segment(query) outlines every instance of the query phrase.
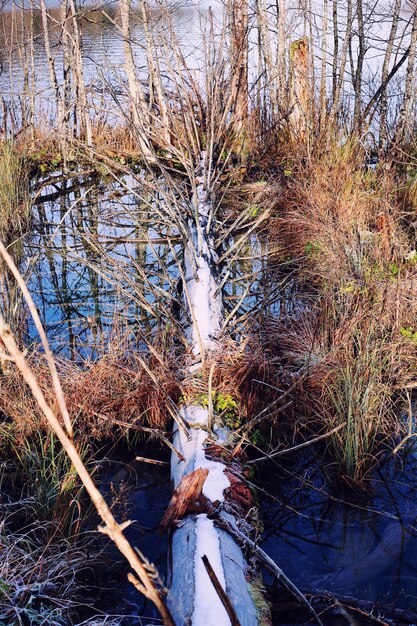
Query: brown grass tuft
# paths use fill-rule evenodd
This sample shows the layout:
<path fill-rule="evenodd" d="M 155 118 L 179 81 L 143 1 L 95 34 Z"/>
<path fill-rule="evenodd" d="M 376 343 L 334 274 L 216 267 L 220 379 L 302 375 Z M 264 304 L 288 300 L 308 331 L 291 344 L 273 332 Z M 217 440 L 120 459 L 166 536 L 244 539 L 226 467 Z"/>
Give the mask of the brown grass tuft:
<path fill-rule="evenodd" d="M 292 263 L 312 303 L 296 318 L 277 323 L 273 341 L 277 344 L 284 369 L 303 379 L 303 389 L 299 396 L 300 411 L 330 428 L 346 422 L 346 426 L 332 438 L 333 452 L 349 476 L 358 479 L 370 468 L 382 441 L 386 441 L 400 428 L 398 404 L 404 389 L 414 384 L 417 361 L 417 253 L 412 240 L 403 223 L 399 196 L 394 177 L 381 166 L 375 172 L 364 168 L 364 155 L 354 144 L 341 147 L 335 144 L 313 158 L 297 163 L 289 178 L 286 196 L 272 236 L 279 243 L 281 260 Z"/>
<path fill-rule="evenodd" d="M 110 344 L 105 354 L 95 362 L 86 362 L 83 367 L 62 359 L 58 364 L 69 413 L 79 437 L 101 439 L 110 435 L 114 429 L 114 419 L 130 424 L 162 429 L 166 429 L 170 418 L 168 407 L 170 400 L 176 401 L 181 393 L 176 377 L 174 365 L 167 355 L 160 359 L 151 355 L 145 358 L 139 353 L 129 349 L 125 341 L 118 339 Z M 0 385 L 0 410 L 12 426 L 15 434 L 23 439 L 46 425 L 38 409 L 34 404 L 30 392 L 13 367 L 8 365 Z M 35 352 L 30 355 L 30 363 L 38 378 L 41 387 L 53 410 L 59 411 L 50 381 L 49 371 L 42 355 Z M 148 374 L 142 364 L 143 358 L 153 375 Z"/>

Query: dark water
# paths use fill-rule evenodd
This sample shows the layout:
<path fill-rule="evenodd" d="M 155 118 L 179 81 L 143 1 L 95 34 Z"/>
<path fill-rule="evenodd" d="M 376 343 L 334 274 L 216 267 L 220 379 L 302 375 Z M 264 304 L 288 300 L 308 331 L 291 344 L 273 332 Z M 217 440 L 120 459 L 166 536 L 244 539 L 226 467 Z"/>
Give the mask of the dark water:
<path fill-rule="evenodd" d="M 319 592 L 323 590 L 368 601 L 415 611 L 417 607 L 417 471 L 416 449 L 409 448 L 402 458 L 389 461 L 372 476 L 366 493 L 331 487 L 320 469 L 321 461 L 310 456 L 284 465 L 263 468 L 260 486 L 274 498 L 260 494 L 261 516 L 265 529 L 262 538 L 262 547 L 284 570 L 291 580 L 304 592 Z"/>
<path fill-rule="evenodd" d="M 368 485 L 368 491 L 363 493 L 331 487 L 319 467 L 320 459 L 311 455 L 274 466 L 264 466 L 254 480 L 260 489 L 258 496 L 260 515 L 264 528 L 260 545 L 304 593 L 318 593 L 324 590 L 342 597 L 346 596 L 375 603 L 383 616 L 385 607 L 397 607 L 409 612 L 417 612 L 417 460 L 410 447 L 403 457 L 387 463 L 374 474 Z M 128 538 L 157 568 L 165 583 L 167 572 L 167 537 L 159 535 L 157 529 L 171 495 L 169 466 L 159 467 L 134 461 L 132 453 L 125 463 L 111 463 L 102 474 L 103 487 L 109 498 L 119 498 L 115 511 L 119 519 L 135 521 L 126 531 Z M 111 601 L 105 592 L 97 593 L 91 607 L 111 615 L 123 616 L 123 624 L 137 626 L 147 623 L 158 623 L 154 607 L 135 591 L 126 578 L 128 570 L 115 549 L 110 548 L 108 554 L 109 564 L 102 574 L 101 587 L 113 589 Z M 274 626 L 300 626 L 308 621 L 297 608 L 290 615 L 277 609 L 274 613 Z M 288 602 L 267 572 L 263 572 L 271 600 L 276 609 Z M 349 624 L 348 618 L 324 619 L 325 624 Z M 158 458 L 158 451 L 145 452 L 144 456 Z M 357 624 L 363 623 L 354 615 Z"/>
<path fill-rule="evenodd" d="M 169 465 L 158 466 L 136 461 L 134 453 L 124 449 L 111 456 L 119 458 L 102 463 L 100 480 L 102 493 L 112 505 L 112 510 L 119 522 L 130 520 L 131 524 L 125 531 L 125 535 L 133 546 L 137 548 L 156 569 L 163 582 L 166 582 L 168 543 L 167 536 L 158 533 L 158 527 L 171 496 Z M 137 591 L 127 579 L 130 569 L 113 544 L 109 543 L 104 552 L 103 562 L 100 568 L 88 582 L 84 602 L 89 607 L 82 610 L 80 616 L 86 619 L 92 615 L 101 615 L 117 618 L 121 626 L 138 626 L 161 623 L 158 613 L 152 603 Z M 140 453 L 148 458 L 160 458 L 162 453 L 153 447 L 145 449 L 141 448 Z M 101 546 L 101 535 L 98 540 Z"/>

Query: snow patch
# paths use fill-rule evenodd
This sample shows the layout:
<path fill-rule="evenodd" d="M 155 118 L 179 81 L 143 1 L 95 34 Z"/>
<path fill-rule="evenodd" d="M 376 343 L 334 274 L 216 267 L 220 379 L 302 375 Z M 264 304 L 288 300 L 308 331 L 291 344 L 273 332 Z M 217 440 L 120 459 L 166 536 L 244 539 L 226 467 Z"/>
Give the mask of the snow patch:
<path fill-rule="evenodd" d="M 197 516 L 196 533 L 196 548 L 194 561 L 196 594 L 192 622 L 192 626 L 230 626 L 231 622 L 223 605 L 220 600 L 208 575 L 201 557 L 206 555 L 221 585 L 225 590 L 225 576 L 221 557 L 219 539 L 216 529 L 212 521 L 204 514 Z"/>
<path fill-rule="evenodd" d="M 216 263 L 218 259 L 213 240 L 208 231 L 207 226 L 212 206 L 210 198 L 204 184 L 204 165 L 206 156 L 204 151 L 201 156 L 200 167 L 201 175 L 196 178 L 198 184 L 193 201 L 196 211 L 198 223 L 191 217 L 188 222 L 191 242 L 185 247 L 184 263 L 186 287 L 188 292 L 187 303 L 192 311 L 192 324 L 188 331 L 188 336 L 194 356 L 199 356 L 202 350 L 208 350 L 215 347 L 215 342 L 220 332 L 223 310 L 222 296 L 218 286 L 215 274 L 216 268 Z"/>
<path fill-rule="evenodd" d="M 185 458 L 185 461 L 179 461 L 176 455 L 172 453 L 171 460 L 171 476 L 174 482 L 176 488 L 184 475 L 199 468 L 208 469 L 209 473 L 203 487 L 203 493 L 207 498 L 213 502 L 217 501 L 224 502 L 224 490 L 230 487 L 230 482 L 224 472 L 225 468 L 224 464 L 220 462 L 208 459 L 205 454 L 204 443 L 207 437 L 207 431 L 202 428 L 191 428 L 189 436 L 181 429 L 175 431 L 173 443 L 176 449 L 180 451 Z M 208 409 L 199 406 L 189 405 L 181 408 L 181 413 L 189 424 L 207 425 L 208 419 Z"/>
<path fill-rule="evenodd" d="M 208 425 L 208 409 L 203 407 L 199 405 L 182 405 L 179 412 L 182 417 L 190 424 L 195 424 Z"/>
<path fill-rule="evenodd" d="M 225 466 L 219 462 L 207 459 L 203 446 L 207 433 L 199 429 L 198 434 L 195 457 L 195 468 L 209 469 L 209 473 L 204 483 L 203 490 L 203 495 L 213 502 L 217 500 L 224 503 L 224 490 L 230 487 L 230 482 L 224 472 Z"/>
<path fill-rule="evenodd" d="M 189 338 L 192 345 L 192 351 L 195 356 L 200 354 L 202 344 L 204 350 L 214 348 L 216 339 L 220 331 L 223 307 L 222 298 L 212 270 L 214 263 L 207 240 L 202 232 L 202 253 L 193 259 L 190 251 L 186 248 L 185 257 L 185 276 L 188 293 L 188 303 L 192 310 L 192 325 L 189 330 Z M 189 228 L 193 234 L 193 241 L 197 244 L 197 229 L 193 226 Z"/>

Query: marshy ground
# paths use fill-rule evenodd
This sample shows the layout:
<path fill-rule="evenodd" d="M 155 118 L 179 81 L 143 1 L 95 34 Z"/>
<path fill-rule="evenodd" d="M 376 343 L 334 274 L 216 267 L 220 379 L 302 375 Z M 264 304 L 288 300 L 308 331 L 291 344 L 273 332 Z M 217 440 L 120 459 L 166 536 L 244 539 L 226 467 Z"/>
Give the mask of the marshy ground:
<path fill-rule="evenodd" d="M 120 8 L 62 6 L 3 9 L 3 48 L 9 51 L 7 69 L 18 67 L 19 82 L 13 86 L 6 71 L 0 74 L 3 103 L 0 148 L 0 237 L 30 292 L 53 353 L 80 457 L 119 523 L 134 520 L 125 532 L 162 595 L 169 574 L 170 538 L 157 530 L 171 497 L 169 462 L 173 448 L 171 428 L 181 406 L 193 403 L 213 412 L 232 434 L 225 449 L 211 450 L 232 466 L 238 460 L 243 472 L 235 497 L 251 504 L 246 516 L 254 540 L 281 567 L 326 624 L 413 624 L 417 618 L 417 503 L 415 421 L 417 354 L 417 167 L 415 77 L 417 18 L 414 3 L 379 3 L 365 10 L 369 31 L 364 31 L 362 2 L 333 3 L 332 46 L 323 38 L 323 11 L 313 27 L 310 10 L 279 2 L 278 11 L 257 2 L 252 16 L 245 2 L 233 2 L 235 20 L 222 25 L 205 9 L 197 21 L 185 7 L 175 12 L 122 2 Z M 0 625 L 121 625 L 161 623 L 157 608 L 126 580 L 129 568 L 108 537 L 96 531 L 99 519 L 82 482 L 32 392 L 3 336 L 0 382 Z M 225 312 L 220 342 L 193 375 L 186 323 L 190 323 L 184 277 L 184 258 L 190 236 L 190 205 L 200 183 L 202 154 L 206 160 L 213 213 L 210 225 Z M 37 324 L 4 252 L 1 265 L 1 309 L 52 413 L 66 420 Z M 262 585 L 252 584 L 262 623 L 301 626 L 315 620 L 260 564 L 271 614 L 264 612 Z M 380 16 L 385 26 L 384 65 L 362 64 Z M 348 56 L 354 71 L 349 86 L 342 84 Z M 110 63 L 106 41 L 116 46 Z"/>

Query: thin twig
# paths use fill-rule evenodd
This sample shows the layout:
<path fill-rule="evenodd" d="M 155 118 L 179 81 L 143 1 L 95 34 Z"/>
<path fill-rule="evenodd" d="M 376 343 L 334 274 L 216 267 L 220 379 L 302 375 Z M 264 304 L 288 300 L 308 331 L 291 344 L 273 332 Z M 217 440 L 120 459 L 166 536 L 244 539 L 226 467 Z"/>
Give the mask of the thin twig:
<path fill-rule="evenodd" d="M 10 255 L 2 242 L 0 240 L 0 252 L 5 261 L 12 273 L 25 299 L 39 335 L 42 343 L 49 368 L 51 373 L 51 377 L 58 403 L 68 436 L 72 439 L 73 435 L 73 430 L 70 418 L 67 409 L 63 392 L 52 352 L 50 348 L 46 333 L 41 322 L 37 309 L 24 280 L 16 266 L 13 259 Z"/>
<path fill-rule="evenodd" d="M 177 455 L 180 460 L 184 462 L 185 458 L 169 440 L 165 435 L 156 429 L 139 425 L 134 424 L 113 418 L 108 417 L 97 412 L 93 411 L 93 413 L 96 417 L 126 428 L 150 433 L 158 437 Z M 82 405 L 78 405 L 82 408 Z"/>
<path fill-rule="evenodd" d="M 209 561 L 208 557 L 204 554 L 201 558 L 211 582 L 228 615 L 231 622 L 231 626 L 241 626 L 240 622 L 233 607 L 216 574 Z"/>
<path fill-rule="evenodd" d="M 48 404 L 36 378 L 23 353 L 19 348 L 9 326 L 0 312 L 0 337 L 8 353 L 12 357 L 24 380 L 30 388 L 35 399 L 47 420 L 50 427 L 59 439 L 65 451 L 71 460 L 75 469 L 84 485 L 104 524 L 99 530 L 110 537 L 127 560 L 139 578 L 139 590 L 153 602 L 160 613 L 166 626 L 175 626 L 173 619 L 161 595 L 136 552 L 122 533 L 127 524 L 119 525 L 111 512 L 109 507 L 93 481 L 72 440 L 64 430 L 55 414 Z M 20 282 L 23 280 L 19 274 Z"/>
<path fill-rule="evenodd" d="M 214 523 L 227 532 L 239 543 L 243 543 L 262 563 L 287 589 L 305 605 L 315 618 L 319 626 L 323 626 L 323 624 L 313 607 L 306 597 L 294 584 L 286 575 L 283 571 L 259 546 L 236 527 L 232 526 L 224 514 L 221 511 L 218 515 L 213 517 Z"/>
<path fill-rule="evenodd" d="M 346 422 L 343 423 L 331 430 L 313 439 L 304 442 L 295 446 L 288 448 L 282 450 L 274 451 L 262 457 L 248 461 L 247 464 L 253 464 L 257 463 L 261 461 L 267 460 L 293 452 L 309 446 L 328 437 L 337 432 L 345 426 L 346 426 Z"/>

